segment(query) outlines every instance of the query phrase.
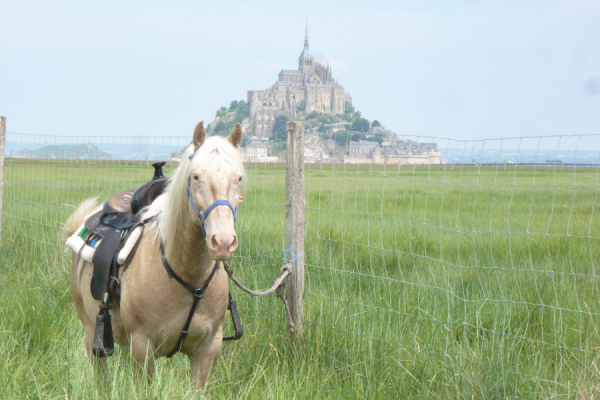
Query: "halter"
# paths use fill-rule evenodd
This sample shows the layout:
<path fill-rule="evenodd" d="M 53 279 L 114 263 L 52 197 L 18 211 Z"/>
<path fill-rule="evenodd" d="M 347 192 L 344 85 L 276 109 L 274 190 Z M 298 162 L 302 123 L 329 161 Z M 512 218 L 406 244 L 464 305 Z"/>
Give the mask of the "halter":
<path fill-rule="evenodd" d="M 237 219 L 238 210 L 234 208 L 232 204 L 227 200 L 217 200 L 210 205 L 202 212 L 198 210 L 192 197 L 191 192 L 191 179 L 192 178 L 188 177 L 188 185 L 187 187 L 188 199 L 197 217 L 200 221 L 202 232 L 206 238 L 206 233 L 204 225 L 204 222 L 208 216 L 211 211 L 218 206 L 224 205 L 229 207 L 233 213 L 234 219 L 234 226 Z"/>

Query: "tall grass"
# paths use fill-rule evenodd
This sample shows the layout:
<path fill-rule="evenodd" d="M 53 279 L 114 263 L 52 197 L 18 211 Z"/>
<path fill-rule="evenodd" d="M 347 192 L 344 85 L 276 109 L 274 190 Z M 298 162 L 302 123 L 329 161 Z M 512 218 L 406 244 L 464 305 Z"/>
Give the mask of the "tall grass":
<path fill-rule="evenodd" d="M 242 341 L 226 344 L 205 394 L 213 398 L 453 398 L 591 396 L 600 394 L 600 313 L 598 271 L 600 227 L 595 215 L 598 187 L 597 169 L 539 168 L 364 167 L 310 165 L 305 172 L 307 189 L 305 322 L 303 338 L 289 339 L 282 306 L 276 298 L 253 298 L 232 288 L 246 329 Z M 0 287 L 0 360 L 0 390 L 5 398 L 94 398 L 109 395 L 113 398 L 184 398 L 195 394 L 184 355 L 158 361 L 154 382 L 148 389 L 133 382 L 128 349 L 120 347 L 109 361 L 111 381 L 105 392 L 94 381 L 91 366 L 83 350 L 83 333 L 69 294 L 69 260 L 58 241 L 58 228 L 79 201 L 94 195 L 104 199 L 113 193 L 143 184 L 152 175 L 149 168 L 137 165 L 12 162 L 7 162 L 1 259 L 5 284 Z M 232 265 L 243 282 L 255 288 L 269 287 L 284 262 L 285 246 L 284 169 L 249 164 L 245 200 L 236 225 L 241 243 Z"/>

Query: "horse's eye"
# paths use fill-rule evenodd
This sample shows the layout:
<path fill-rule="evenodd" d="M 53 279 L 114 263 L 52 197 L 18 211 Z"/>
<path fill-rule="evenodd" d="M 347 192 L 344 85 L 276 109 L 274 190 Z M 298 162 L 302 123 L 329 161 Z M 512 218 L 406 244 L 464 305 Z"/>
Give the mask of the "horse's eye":
<path fill-rule="evenodd" d="M 193 175 L 193 179 L 197 181 L 199 178 L 199 176 L 195 174 Z"/>
<path fill-rule="evenodd" d="M 239 178 L 239 182 L 241 182 L 243 177 L 242 176 Z"/>

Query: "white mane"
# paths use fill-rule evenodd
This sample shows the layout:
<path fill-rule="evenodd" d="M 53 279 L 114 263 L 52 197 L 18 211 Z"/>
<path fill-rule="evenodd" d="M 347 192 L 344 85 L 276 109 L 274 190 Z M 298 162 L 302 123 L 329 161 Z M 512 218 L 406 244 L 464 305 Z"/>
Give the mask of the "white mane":
<path fill-rule="evenodd" d="M 180 165 L 175 171 L 164 193 L 155 200 L 144 212 L 142 218 L 146 218 L 157 215 L 157 222 L 156 236 L 165 243 L 177 237 L 179 229 L 184 226 L 184 219 L 189 218 L 187 188 L 189 175 L 200 165 L 207 163 L 214 165 L 225 163 L 234 167 L 243 173 L 244 169 L 239 152 L 225 139 L 217 136 L 213 136 L 206 139 L 204 144 L 195 152 L 190 162 L 189 157 L 193 152 L 193 144 L 187 147 L 179 161 Z"/>

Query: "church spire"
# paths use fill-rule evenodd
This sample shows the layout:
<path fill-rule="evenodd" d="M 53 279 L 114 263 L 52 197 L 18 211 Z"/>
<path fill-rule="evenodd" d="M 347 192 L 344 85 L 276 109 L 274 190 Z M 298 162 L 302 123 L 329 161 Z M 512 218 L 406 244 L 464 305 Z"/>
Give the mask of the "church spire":
<path fill-rule="evenodd" d="M 303 74 L 306 70 L 310 70 L 314 69 L 313 62 L 313 58 L 309 50 L 308 34 L 307 23 L 306 24 L 305 39 L 304 46 L 303 50 L 299 58 L 299 69 Z"/>
<path fill-rule="evenodd" d="M 308 30 L 307 25 L 308 27 L 307 21 L 306 23 L 305 38 L 304 47 L 307 51 L 309 47 L 308 34 Z"/>

